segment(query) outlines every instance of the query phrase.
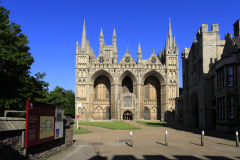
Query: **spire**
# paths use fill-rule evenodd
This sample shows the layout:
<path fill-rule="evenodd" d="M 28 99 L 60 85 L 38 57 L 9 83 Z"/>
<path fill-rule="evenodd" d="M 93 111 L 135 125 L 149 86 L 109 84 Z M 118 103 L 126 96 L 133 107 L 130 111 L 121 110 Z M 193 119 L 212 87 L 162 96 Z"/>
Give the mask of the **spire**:
<path fill-rule="evenodd" d="M 140 40 L 139 43 L 137 54 L 138 53 L 142 53 L 140 44 Z"/>
<path fill-rule="evenodd" d="M 101 26 L 100 38 L 101 38 L 105 37 L 103 35 L 102 27 Z"/>
<path fill-rule="evenodd" d="M 87 45 L 86 38 L 86 31 L 85 24 L 85 20 L 84 18 L 83 30 L 82 35 L 81 48 L 82 51 L 86 49 L 86 43 Z"/>
<path fill-rule="evenodd" d="M 169 19 L 169 26 L 168 39 L 168 45 L 171 46 L 173 45 L 172 39 L 172 35 L 171 24 L 170 17 Z"/>
<path fill-rule="evenodd" d="M 115 28 L 114 26 L 113 37 L 116 37 L 116 33 Z"/>

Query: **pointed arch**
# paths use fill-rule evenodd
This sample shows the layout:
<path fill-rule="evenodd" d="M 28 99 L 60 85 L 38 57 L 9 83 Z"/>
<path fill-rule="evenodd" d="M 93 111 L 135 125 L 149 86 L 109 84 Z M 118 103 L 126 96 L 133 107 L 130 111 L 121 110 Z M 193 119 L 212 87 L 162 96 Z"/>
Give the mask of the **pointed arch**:
<path fill-rule="evenodd" d="M 141 83 L 140 81 L 141 85 L 144 85 L 144 82 L 146 79 L 147 78 L 150 76 L 154 76 L 155 77 L 160 81 L 160 85 L 165 85 L 165 79 L 161 73 L 155 70 L 150 70 L 152 71 L 149 71 L 146 73 L 144 75 L 141 79 Z"/>
<path fill-rule="evenodd" d="M 130 77 L 133 83 L 133 85 L 136 85 L 137 84 L 137 80 L 135 76 L 130 70 L 125 70 L 127 71 L 124 71 L 121 75 L 118 80 L 118 84 L 121 85 L 122 82 L 125 77 L 128 76 Z"/>
<path fill-rule="evenodd" d="M 101 69 L 97 71 L 90 77 L 90 84 L 94 85 L 94 80 L 95 82 L 96 78 L 102 75 L 106 76 L 110 81 L 110 84 L 113 85 L 114 83 L 114 79 L 111 74 L 107 71 L 102 69 Z"/>

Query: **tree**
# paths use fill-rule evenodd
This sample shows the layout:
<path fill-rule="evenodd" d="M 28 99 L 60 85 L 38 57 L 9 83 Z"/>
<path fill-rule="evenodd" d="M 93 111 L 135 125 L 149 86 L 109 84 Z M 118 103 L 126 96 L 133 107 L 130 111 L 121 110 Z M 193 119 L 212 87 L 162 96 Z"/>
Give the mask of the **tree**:
<path fill-rule="evenodd" d="M 47 102 L 55 105 L 65 106 L 68 102 L 68 99 L 66 97 L 66 93 L 64 88 L 58 86 L 57 85 L 53 91 L 50 91 L 49 95 L 47 99 Z"/>
<path fill-rule="evenodd" d="M 75 114 L 75 95 L 73 91 L 71 90 L 65 90 L 64 88 L 57 86 L 56 86 L 54 90 L 49 93 L 45 101 L 44 102 L 56 105 L 63 106 L 64 106 L 64 114 L 67 115 L 74 116 Z"/>
<path fill-rule="evenodd" d="M 75 114 L 75 93 L 71 90 L 67 90 L 66 93 L 66 97 L 68 100 L 68 102 L 65 107 L 64 110 L 65 115 L 73 116 L 74 118 Z"/>
<path fill-rule="evenodd" d="M 44 74 L 39 73 L 35 75 L 37 77 L 30 76 L 30 71 L 32 63 L 33 65 L 34 59 L 29 52 L 30 48 L 27 45 L 29 42 L 26 35 L 22 33 L 21 26 L 13 22 L 9 23 L 9 15 L 10 11 L 1 6 L 0 7 L 0 78 L 0 116 L 2 116 L 5 109 L 18 110 L 26 110 L 26 100 L 28 99 L 41 98 L 42 96 L 41 92 L 43 91 L 46 84 L 44 84 L 38 80 L 45 76 L 45 72 Z"/>

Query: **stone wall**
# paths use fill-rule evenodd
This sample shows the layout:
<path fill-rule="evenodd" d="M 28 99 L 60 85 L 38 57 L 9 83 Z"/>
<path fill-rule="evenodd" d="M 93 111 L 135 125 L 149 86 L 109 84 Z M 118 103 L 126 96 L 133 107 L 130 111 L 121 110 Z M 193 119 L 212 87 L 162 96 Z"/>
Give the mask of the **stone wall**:
<path fill-rule="evenodd" d="M 6 118 L 4 117 L 0 117 L 0 154 L 1 159 L 7 160 L 10 159 L 29 159 L 31 160 L 47 158 L 68 147 L 72 145 L 73 141 L 73 120 L 69 117 L 65 117 L 64 120 L 65 127 L 64 132 L 63 138 L 61 138 L 47 142 L 37 145 L 25 149 L 22 143 L 22 136 L 23 134 L 21 133 L 25 131 L 25 126 L 21 128 L 18 128 L 20 127 L 14 129 L 14 125 L 20 123 L 18 122 L 24 120 L 21 118 L 14 118 L 10 117 Z M 3 128 L 4 124 L 6 126 L 12 126 L 10 130 L 6 129 L 10 127 L 7 127 Z"/>

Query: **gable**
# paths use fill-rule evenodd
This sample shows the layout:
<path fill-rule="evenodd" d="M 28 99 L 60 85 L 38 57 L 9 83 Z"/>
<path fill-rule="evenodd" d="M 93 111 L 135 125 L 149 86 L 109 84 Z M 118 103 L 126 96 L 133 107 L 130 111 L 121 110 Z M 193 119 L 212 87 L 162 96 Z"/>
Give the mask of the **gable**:
<path fill-rule="evenodd" d="M 119 63 L 120 65 L 123 64 L 127 64 L 136 65 L 136 63 L 129 52 L 126 52 L 125 54 Z"/>
<path fill-rule="evenodd" d="M 155 53 L 154 51 L 149 58 L 145 63 L 146 64 L 158 64 L 162 65 L 161 61 L 159 59 Z"/>

